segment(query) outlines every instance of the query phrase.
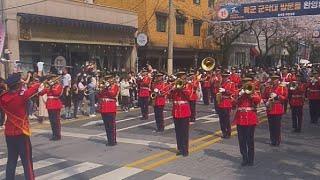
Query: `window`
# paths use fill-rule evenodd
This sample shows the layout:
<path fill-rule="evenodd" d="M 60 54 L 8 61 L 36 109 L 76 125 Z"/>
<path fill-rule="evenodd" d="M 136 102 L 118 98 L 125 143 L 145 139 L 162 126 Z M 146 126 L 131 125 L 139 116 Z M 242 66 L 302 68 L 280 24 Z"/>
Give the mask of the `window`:
<path fill-rule="evenodd" d="M 208 7 L 213 8 L 214 7 L 215 3 L 216 0 L 208 0 Z"/>
<path fill-rule="evenodd" d="M 157 20 L 157 31 L 160 32 L 166 32 L 166 27 L 167 17 L 162 15 L 158 15 L 156 16 Z"/>
<path fill-rule="evenodd" d="M 201 32 L 202 21 L 198 20 L 193 20 L 193 32 L 194 36 L 200 36 Z"/>
<path fill-rule="evenodd" d="M 236 52 L 235 55 L 235 65 L 240 66 L 245 66 L 246 64 L 246 56 L 245 52 Z"/>
<path fill-rule="evenodd" d="M 181 34 L 181 35 L 185 34 L 185 19 L 180 18 L 176 18 L 176 34 Z"/>
<path fill-rule="evenodd" d="M 194 4 L 200 5 L 200 0 L 193 0 Z"/>

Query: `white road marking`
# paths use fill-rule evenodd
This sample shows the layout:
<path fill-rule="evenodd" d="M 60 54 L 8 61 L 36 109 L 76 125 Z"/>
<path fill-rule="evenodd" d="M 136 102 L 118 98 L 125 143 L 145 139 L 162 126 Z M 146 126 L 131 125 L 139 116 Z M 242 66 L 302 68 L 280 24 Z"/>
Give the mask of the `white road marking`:
<path fill-rule="evenodd" d="M 103 120 L 99 120 L 95 121 L 92 121 L 82 125 L 81 127 L 83 127 L 95 125 L 103 124 Z M 125 121 L 135 120 L 140 118 L 143 116 L 139 116 L 137 117 L 133 117 L 120 120 L 116 120 L 116 123 L 127 122 Z M 150 113 L 149 116 L 153 116 L 154 114 L 155 113 Z"/>
<path fill-rule="evenodd" d="M 174 123 L 172 123 L 166 126 L 165 127 L 164 129 L 167 130 L 174 129 L 175 125 L 174 127 Z"/>
<path fill-rule="evenodd" d="M 7 158 L 3 158 L 1 159 L 0 160 L 0 166 L 7 164 Z"/>
<path fill-rule="evenodd" d="M 200 120 L 205 119 L 203 120 L 209 119 L 211 119 L 209 118 L 216 115 L 214 114 L 210 114 L 212 115 L 209 115 L 201 117 L 196 118 L 196 120 Z M 165 130 L 175 129 L 174 128 L 174 123 L 170 124 L 166 126 L 165 125 Z M 191 122 L 190 125 L 194 125 L 196 123 Z"/>
<path fill-rule="evenodd" d="M 6 154 L 4 152 L 0 152 L 0 155 Z"/>
<path fill-rule="evenodd" d="M 135 144 L 140 145 L 149 146 L 166 147 L 175 148 L 177 144 L 163 143 L 156 141 L 151 141 L 135 139 L 123 138 L 117 137 L 117 142 L 122 143 L 131 144 Z M 63 132 L 62 136 L 77 138 L 85 139 L 96 138 L 100 138 L 104 139 L 106 138 L 105 133 L 101 136 L 102 135 L 93 135 L 78 133 L 67 132 Z M 49 133 L 52 131 L 46 130 L 34 129 L 33 131 L 37 133 Z"/>
<path fill-rule="evenodd" d="M 209 118 L 203 119 L 206 121 L 200 123 L 205 124 L 212 123 L 219 122 L 219 118 L 217 117 L 213 118 Z"/>
<path fill-rule="evenodd" d="M 121 180 L 127 178 L 131 176 L 139 173 L 143 171 L 142 169 L 127 167 L 122 167 L 118 169 L 112 171 L 95 177 L 90 180 L 106 180 L 110 179 L 115 180 Z"/>
<path fill-rule="evenodd" d="M 176 148 L 176 144 L 164 143 L 157 141 L 150 141 L 137 139 L 121 138 L 117 138 L 117 142 L 125 143 L 129 144 L 133 144 L 149 146 L 155 146 L 160 147 L 158 146 L 165 147 Z"/>
<path fill-rule="evenodd" d="M 170 173 L 166 174 L 158 178 L 154 179 L 155 180 L 190 180 L 191 178 L 189 177 L 178 175 Z"/>
<path fill-rule="evenodd" d="M 71 167 L 65 168 L 61 170 L 55 171 L 51 173 L 40 176 L 35 179 L 40 180 L 49 180 L 47 179 L 54 180 L 58 180 L 67 178 L 71 176 L 85 172 L 89 170 L 97 168 L 102 166 L 103 165 L 88 162 L 84 162 L 84 163 L 79 164 Z"/>
<path fill-rule="evenodd" d="M 49 158 L 47 159 L 38 161 L 33 163 L 33 168 L 34 170 L 49 166 L 63 162 L 67 161 L 63 159 Z M 23 166 L 20 166 L 16 168 L 16 173 L 14 174 L 19 175 L 24 173 L 24 171 Z M 3 172 L 0 172 L 0 179 L 6 178 L 5 177 L 5 171 L 1 171 Z"/>

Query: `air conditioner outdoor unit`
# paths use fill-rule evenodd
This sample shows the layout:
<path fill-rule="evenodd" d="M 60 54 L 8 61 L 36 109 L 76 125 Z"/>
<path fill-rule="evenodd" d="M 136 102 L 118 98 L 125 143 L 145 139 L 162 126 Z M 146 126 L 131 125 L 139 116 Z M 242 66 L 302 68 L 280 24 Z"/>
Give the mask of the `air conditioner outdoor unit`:
<path fill-rule="evenodd" d="M 84 3 L 93 4 L 94 2 L 94 0 L 84 0 Z"/>

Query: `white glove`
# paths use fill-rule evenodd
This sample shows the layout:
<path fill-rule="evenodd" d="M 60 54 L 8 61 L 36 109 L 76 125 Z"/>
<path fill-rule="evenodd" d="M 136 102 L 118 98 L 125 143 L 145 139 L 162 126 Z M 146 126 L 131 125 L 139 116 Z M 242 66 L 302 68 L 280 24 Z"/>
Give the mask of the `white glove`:
<path fill-rule="evenodd" d="M 273 98 L 277 97 L 277 94 L 276 93 L 272 93 L 271 92 L 270 97 Z"/>
<path fill-rule="evenodd" d="M 154 91 L 156 93 L 160 92 L 159 91 L 159 89 L 155 88 Z"/>
<path fill-rule="evenodd" d="M 40 92 L 44 90 L 44 85 L 45 84 L 41 83 L 38 89 L 38 92 Z"/>
<path fill-rule="evenodd" d="M 241 96 L 245 93 L 244 89 L 241 89 L 240 93 L 239 91 L 239 96 Z"/>
<path fill-rule="evenodd" d="M 43 71 L 43 68 L 44 62 L 39 62 L 37 63 L 38 71 Z"/>
<path fill-rule="evenodd" d="M 222 93 L 226 91 L 224 88 L 219 88 L 219 92 Z"/>

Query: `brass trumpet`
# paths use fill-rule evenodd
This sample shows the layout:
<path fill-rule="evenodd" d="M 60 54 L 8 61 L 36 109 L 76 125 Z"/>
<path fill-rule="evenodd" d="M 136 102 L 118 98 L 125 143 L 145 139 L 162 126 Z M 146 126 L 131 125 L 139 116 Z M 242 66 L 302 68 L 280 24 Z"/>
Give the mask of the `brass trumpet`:
<path fill-rule="evenodd" d="M 246 94 L 250 95 L 254 93 L 255 89 L 254 85 L 251 83 L 248 83 L 244 84 L 244 85 L 242 89 L 245 91 Z"/>
<path fill-rule="evenodd" d="M 293 91 L 297 89 L 298 87 L 298 83 L 294 81 L 290 83 L 289 86 L 289 90 Z"/>
<path fill-rule="evenodd" d="M 185 87 L 186 83 L 185 81 L 179 78 L 174 82 L 174 87 L 177 89 L 183 89 Z"/>

